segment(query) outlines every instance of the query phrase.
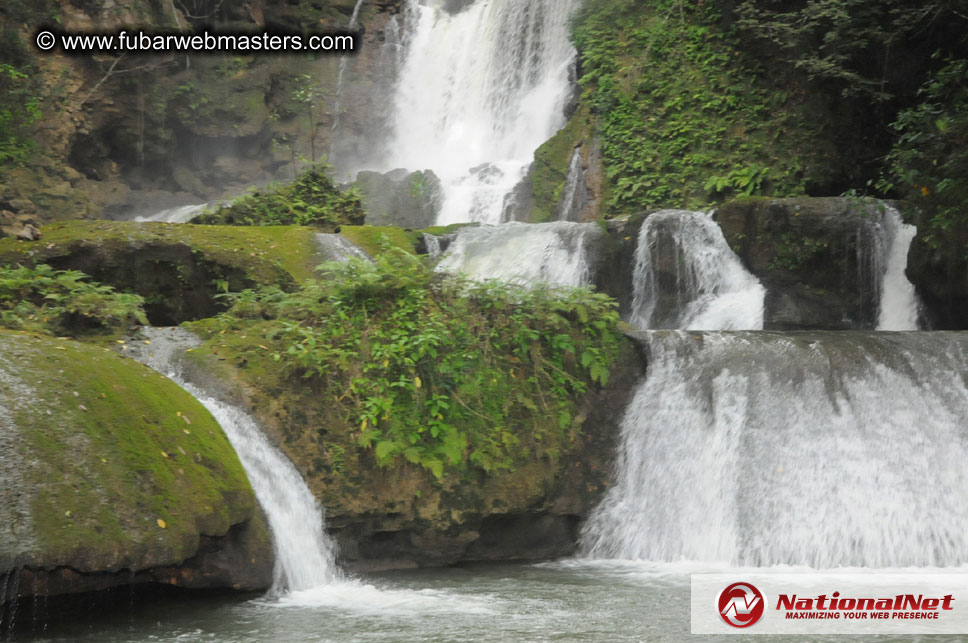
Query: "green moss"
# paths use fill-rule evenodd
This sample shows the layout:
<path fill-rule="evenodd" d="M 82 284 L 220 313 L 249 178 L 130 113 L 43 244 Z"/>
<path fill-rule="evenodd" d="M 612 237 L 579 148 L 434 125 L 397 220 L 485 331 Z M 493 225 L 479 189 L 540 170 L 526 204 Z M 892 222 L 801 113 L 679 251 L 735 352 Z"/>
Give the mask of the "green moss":
<path fill-rule="evenodd" d="M 539 222 L 553 220 L 555 216 L 555 209 L 561 198 L 561 194 L 566 184 L 572 157 L 576 148 L 591 141 L 594 131 L 594 121 L 587 106 L 582 106 L 570 120 L 567 125 L 535 152 L 535 162 L 531 176 L 531 183 L 534 200 L 533 210 L 530 217 L 530 221 Z"/>
<path fill-rule="evenodd" d="M 133 360 L 124 359 L 108 349 L 20 333 L 0 332 L 0 377 L 17 379 L 17 386 L 0 390 L 5 406 L 11 410 L 21 449 L 23 492 L 29 495 L 34 542 L 20 554 L 39 558 L 47 564 L 69 564 L 77 569 L 100 570 L 177 563 L 195 554 L 200 534 L 224 535 L 230 526 L 253 518 L 255 499 L 237 456 L 215 420 L 196 400 L 169 380 Z M 16 395 L 28 391 L 29 399 Z"/>
<path fill-rule="evenodd" d="M 393 247 L 401 249 L 411 254 L 416 254 L 415 245 L 419 235 L 412 231 L 390 226 L 365 226 L 341 226 L 340 234 L 372 256 L 376 256 L 382 252 L 384 243 Z"/>
<path fill-rule="evenodd" d="M 475 223 L 457 223 L 444 226 L 433 226 L 415 231 L 417 235 L 428 234 L 438 236 L 452 234 L 458 232 L 461 228 L 479 225 Z"/>
<path fill-rule="evenodd" d="M 104 249 L 162 244 L 187 246 L 203 260 L 241 270 L 257 283 L 278 283 L 287 276 L 298 283 L 312 276 L 314 267 L 318 263 L 313 230 L 305 227 L 289 226 L 240 227 L 110 221 L 70 221 L 45 225 L 43 240 L 35 242 L 23 242 L 10 238 L 0 239 L 0 264 L 33 264 L 64 255 L 79 245 L 89 245 Z"/>

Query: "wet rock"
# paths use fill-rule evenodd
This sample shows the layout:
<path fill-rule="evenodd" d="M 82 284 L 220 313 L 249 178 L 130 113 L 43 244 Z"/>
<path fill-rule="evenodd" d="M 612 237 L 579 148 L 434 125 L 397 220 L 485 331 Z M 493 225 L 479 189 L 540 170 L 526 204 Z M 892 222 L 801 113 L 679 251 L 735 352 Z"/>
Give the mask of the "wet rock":
<path fill-rule="evenodd" d="M 0 535 L 0 579 L 17 574 L 20 598 L 86 592 L 135 583 L 149 583 L 196 588 L 260 589 L 272 583 L 273 558 L 268 529 L 238 458 L 217 423 L 199 403 L 172 382 L 143 366 L 104 349 L 73 342 L 0 330 Z M 191 417 L 191 430 L 186 430 L 185 417 Z M 183 454 L 198 454 L 198 460 Z"/>
<path fill-rule="evenodd" d="M 727 241 L 750 272 L 768 289 L 765 304 L 765 329 L 789 330 L 808 329 L 827 330 L 868 329 L 876 325 L 879 301 L 876 258 L 874 254 L 877 226 L 883 213 L 884 203 L 847 198 L 807 198 L 785 199 L 747 198 L 729 202 L 719 207 L 714 215 Z"/>
<path fill-rule="evenodd" d="M 361 191 L 366 212 L 366 224 L 374 226 L 395 226 L 403 228 L 418 229 L 430 227 L 435 223 L 440 208 L 441 186 L 439 179 L 431 170 L 410 173 L 402 168 L 385 174 L 367 171 L 360 172 L 354 185 Z"/>

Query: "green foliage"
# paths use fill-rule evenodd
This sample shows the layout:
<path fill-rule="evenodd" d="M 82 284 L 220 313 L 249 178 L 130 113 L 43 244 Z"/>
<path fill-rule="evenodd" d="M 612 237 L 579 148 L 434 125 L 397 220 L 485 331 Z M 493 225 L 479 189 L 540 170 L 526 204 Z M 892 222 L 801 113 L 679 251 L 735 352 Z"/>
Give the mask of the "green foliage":
<path fill-rule="evenodd" d="M 24 164 L 37 147 L 31 135 L 30 128 L 40 117 L 40 98 L 29 75 L 22 69 L 7 63 L 0 63 L 0 166 L 15 166 Z"/>
<path fill-rule="evenodd" d="M 116 292 L 111 287 L 89 282 L 86 274 L 76 271 L 57 271 L 46 265 L 40 265 L 34 268 L 16 267 L 0 267 L 0 327 L 40 331 L 56 334 L 89 332 L 93 330 L 125 330 L 135 325 L 147 323 L 142 306 L 144 302 L 141 296 Z"/>
<path fill-rule="evenodd" d="M 273 184 L 241 197 L 229 204 L 196 218 L 192 223 L 235 225 L 295 225 L 325 227 L 363 223 L 364 213 L 360 196 L 356 189 L 340 190 L 334 183 L 326 164 L 316 164 L 305 171 L 294 181 L 288 184 Z"/>
<path fill-rule="evenodd" d="M 804 117 L 803 98 L 788 90 L 778 91 L 765 82 L 762 66 L 743 54 L 743 44 L 734 29 L 722 27 L 725 22 L 714 3 L 686 3 L 679 0 L 660 0 L 647 6 L 627 0 L 607 0 L 586 4 L 575 22 L 575 36 L 581 55 L 585 101 L 598 116 L 603 157 L 610 196 L 605 206 L 610 214 L 628 213 L 660 206 L 693 207 L 739 195 L 768 194 L 782 197 L 804 194 L 806 184 L 827 172 L 815 135 L 819 125 Z"/>
<path fill-rule="evenodd" d="M 605 385 L 618 348 L 616 305 L 608 297 L 585 290 L 528 290 L 492 282 L 480 284 L 436 273 L 421 260 L 401 250 L 387 247 L 373 264 L 363 261 L 324 265 L 326 281 L 310 281 L 297 293 L 286 293 L 274 288 L 231 294 L 232 308 L 220 317 L 222 343 L 241 336 L 259 336 L 259 351 L 268 351 L 289 376 L 301 378 L 318 390 L 318 398 L 346 423 L 352 446 L 370 451 L 381 466 L 402 460 L 421 466 L 439 479 L 447 471 L 508 469 L 535 457 L 554 458 L 576 438 L 582 422 L 577 403 L 591 386 Z M 344 454 L 329 446 L 334 462 Z M 251 359 L 240 352 L 239 361 Z"/>
<path fill-rule="evenodd" d="M 968 60 L 950 60 L 922 86 L 917 94 L 922 102 L 911 108 L 901 111 L 893 126 L 898 135 L 897 141 L 889 157 L 889 174 L 880 182 L 880 188 L 886 192 L 896 188 L 907 199 L 931 214 L 928 242 L 937 247 L 951 232 L 968 230 Z"/>

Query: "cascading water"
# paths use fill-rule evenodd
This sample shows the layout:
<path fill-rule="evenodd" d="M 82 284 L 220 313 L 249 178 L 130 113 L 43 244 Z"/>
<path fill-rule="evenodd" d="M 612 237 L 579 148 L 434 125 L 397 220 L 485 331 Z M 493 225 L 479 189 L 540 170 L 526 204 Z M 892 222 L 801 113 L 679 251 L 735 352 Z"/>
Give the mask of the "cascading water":
<path fill-rule="evenodd" d="M 912 225 L 904 224 L 900 214 L 895 207 L 887 207 L 880 225 L 883 239 L 880 245 L 885 258 L 882 262 L 883 270 L 880 280 L 880 305 L 877 329 L 898 331 L 911 330 L 918 330 L 919 304 L 915 289 L 905 274 L 910 247 L 917 233 L 917 228 Z"/>
<path fill-rule="evenodd" d="M 709 213 L 677 210 L 665 210 L 649 215 L 645 220 L 639 234 L 633 278 L 633 298 L 630 324 L 640 328 L 675 328 L 705 330 L 754 330 L 763 328 L 765 290 L 758 280 L 746 270 L 726 242 L 721 230 Z"/>
<path fill-rule="evenodd" d="M 359 259 L 371 261 L 371 259 L 367 253 L 339 234 L 329 233 L 319 233 L 315 235 L 317 247 L 324 261 L 330 261 L 345 262 L 351 259 Z"/>
<path fill-rule="evenodd" d="M 340 575 L 334 561 L 334 546 L 324 532 L 322 511 L 294 465 L 271 444 L 251 417 L 240 409 L 214 398 L 194 384 L 187 381 L 179 371 L 175 358 L 178 353 L 198 344 L 198 340 L 188 332 L 177 329 L 146 329 L 142 331 L 152 341 L 150 346 L 133 353 L 139 360 L 170 378 L 195 397 L 209 410 L 222 427 L 243 464 L 257 498 L 267 517 L 272 533 L 276 559 L 273 593 L 294 592 L 326 585 L 339 579 Z"/>
<path fill-rule="evenodd" d="M 604 234 L 597 224 L 584 224 L 556 222 L 543 224 L 510 223 L 499 226 L 487 226 L 462 228 L 437 267 L 438 271 L 463 274 L 474 280 L 495 279 L 524 286 L 543 284 L 563 286 L 587 286 L 592 282 L 595 257 Z"/>
<path fill-rule="evenodd" d="M 571 92 L 575 52 L 569 40 L 568 22 L 577 0 L 477 0 L 455 12 L 448 12 L 445 0 L 408 0 L 403 28 L 405 56 L 393 96 L 392 132 L 385 152 L 373 165 L 384 171 L 396 169 L 433 170 L 444 186 L 439 224 L 474 221 L 496 224 L 506 220 L 512 191 L 524 177 L 533 160 L 533 152 L 564 124 L 564 109 Z"/>
<path fill-rule="evenodd" d="M 588 203 L 588 185 L 580 147 L 575 149 L 569 167 L 566 183 L 558 211 L 558 221 L 580 221 L 582 213 Z"/>
<path fill-rule="evenodd" d="M 843 566 L 950 566 L 968 563 L 968 516 L 962 499 L 968 496 L 968 437 L 963 429 L 968 407 L 968 336 L 960 333 L 695 333 L 655 331 L 641 334 L 650 355 L 648 371 L 622 421 L 616 481 L 583 530 L 583 550 L 586 557 L 676 561 L 684 559 L 742 565 L 805 564 L 820 568 Z"/>

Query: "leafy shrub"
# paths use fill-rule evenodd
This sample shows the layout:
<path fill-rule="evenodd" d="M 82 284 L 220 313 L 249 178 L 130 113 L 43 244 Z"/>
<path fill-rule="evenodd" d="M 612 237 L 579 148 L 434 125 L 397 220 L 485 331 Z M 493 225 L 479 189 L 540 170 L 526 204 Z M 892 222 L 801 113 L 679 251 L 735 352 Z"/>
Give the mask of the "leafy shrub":
<path fill-rule="evenodd" d="M 304 172 L 294 181 L 288 184 L 273 184 L 241 197 L 229 204 L 195 219 L 193 223 L 233 225 L 300 225 L 326 227 L 363 223 L 364 213 L 359 193 L 354 189 L 343 191 L 335 185 L 325 164 L 316 164 Z"/>
<path fill-rule="evenodd" d="M 232 342 L 231 336 L 258 337 L 260 351 L 238 356 L 240 362 L 268 352 L 290 377 L 297 377 L 319 390 L 313 397 L 338 409 L 323 415 L 343 417 L 356 448 L 370 449 L 381 466 L 401 459 L 422 466 L 440 479 L 446 469 L 491 471 L 512 468 L 517 462 L 536 457 L 554 458 L 571 444 L 581 427 L 578 402 L 591 386 L 605 385 L 618 348 L 616 305 L 608 297 L 585 290 L 528 290 L 493 282 L 479 284 L 436 273 L 418 258 L 388 247 L 373 264 L 363 261 L 323 265 L 330 278 L 325 282 L 307 282 L 299 292 L 289 294 L 275 288 L 231 294 L 232 308 L 220 317 L 220 342 Z"/>
<path fill-rule="evenodd" d="M 33 330 L 56 334 L 79 333 L 101 330 L 123 330 L 135 325 L 147 323 L 143 308 L 144 298 L 133 294 L 118 293 L 111 287 L 87 281 L 89 277 L 80 271 L 58 271 L 44 264 L 34 268 L 16 267 L 0 267 L 0 325 L 7 328 Z"/>
<path fill-rule="evenodd" d="M 968 232 L 968 60 L 951 60 L 925 83 L 917 94 L 922 102 L 901 112 L 893 126 L 899 137 L 889 157 L 890 169 L 880 186 L 885 191 L 896 189 L 907 199 L 919 205 L 931 215 L 928 241 L 937 247 L 950 233 L 959 232 L 964 238 Z"/>

